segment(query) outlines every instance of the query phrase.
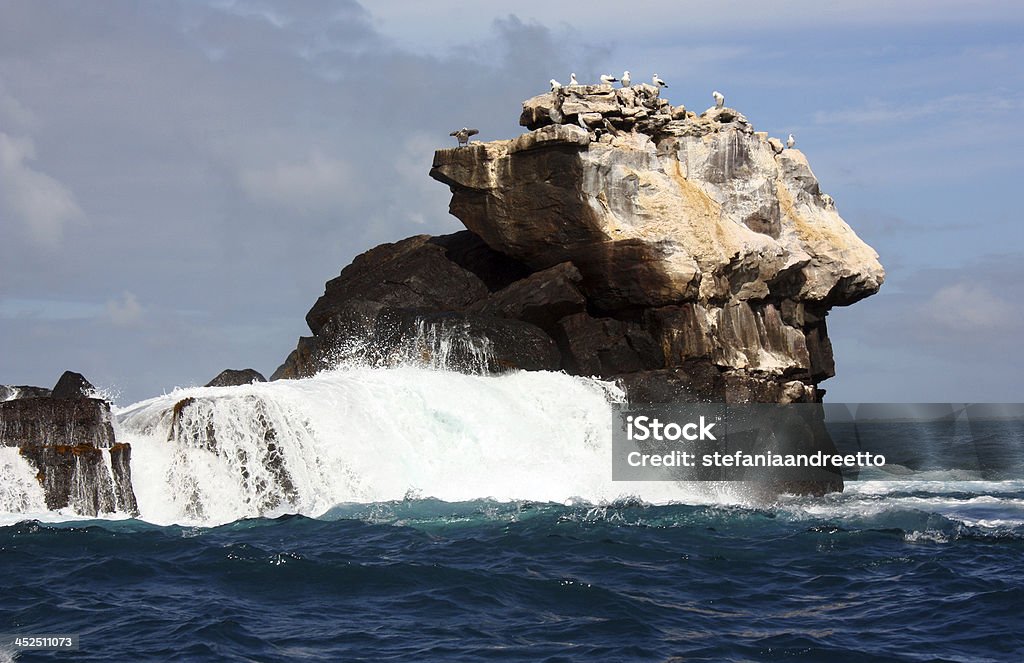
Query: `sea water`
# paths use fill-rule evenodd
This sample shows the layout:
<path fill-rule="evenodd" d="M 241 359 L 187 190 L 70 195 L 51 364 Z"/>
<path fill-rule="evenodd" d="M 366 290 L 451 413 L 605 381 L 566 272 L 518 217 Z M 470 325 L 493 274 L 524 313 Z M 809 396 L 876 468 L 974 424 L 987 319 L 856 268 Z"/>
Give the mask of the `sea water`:
<path fill-rule="evenodd" d="M 758 500 L 738 485 L 610 482 L 612 406 L 624 397 L 614 384 L 556 373 L 514 373 L 490 377 L 423 368 L 349 367 L 307 379 L 232 387 L 183 389 L 114 411 L 118 439 L 132 444 L 132 473 L 141 516 L 84 520 L 71 513 L 48 512 L 29 466 L 11 450 L 0 449 L 0 633 L 78 633 L 78 652 L 0 652 L 16 660 L 332 660 L 592 660 L 1020 661 L 1024 653 L 1024 480 L 964 481 L 962 473 L 932 470 L 927 481 L 854 481 L 840 494 Z"/>

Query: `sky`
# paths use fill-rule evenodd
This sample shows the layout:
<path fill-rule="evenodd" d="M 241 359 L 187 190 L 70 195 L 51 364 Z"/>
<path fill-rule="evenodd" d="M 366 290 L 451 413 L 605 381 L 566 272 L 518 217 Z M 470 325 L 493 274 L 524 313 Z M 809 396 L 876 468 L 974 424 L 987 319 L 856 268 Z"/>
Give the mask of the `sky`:
<path fill-rule="evenodd" d="M 303 317 L 330 280 L 356 255 L 380 243 L 422 233 L 444 234 L 463 228 L 447 211 L 450 191 L 427 175 L 435 148 L 450 146 L 453 127 L 478 126 L 485 141 L 519 135 L 520 102 L 575 72 L 582 82 L 628 69 L 638 81 L 656 72 L 671 85 L 664 95 L 673 103 L 704 109 L 716 88 L 759 129 L 780 137 L 793 132 L 822 185 L 852 228 L 878 251 L 889 276 L 880 293 L 828 317 L 838 375 L 824 383 L 830 402 L 1022 402 L 1020 337 L 1024 336 L 1024 255 L 1019 182 L 1024 170 L 1024 66 L 1024 3 L 932 0 L 833 2 L 632 2 L 624 19 L 621 2 L 326 1 L 61 2 L 48 0 L 0 0 L 0 383 L 51 386 L 65 369 L 78 370 L 122 404 L 207 381 L 229 366 L 272 373 L 308 330 Z"/>

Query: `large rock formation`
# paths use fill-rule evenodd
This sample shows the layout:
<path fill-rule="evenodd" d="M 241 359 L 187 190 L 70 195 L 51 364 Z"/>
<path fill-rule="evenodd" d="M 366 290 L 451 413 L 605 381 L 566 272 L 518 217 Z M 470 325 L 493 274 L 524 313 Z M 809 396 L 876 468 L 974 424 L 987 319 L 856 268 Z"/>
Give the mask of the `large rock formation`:
<path fill-rule="evenodd" d="M 33 467 L 42 486 L 47 509 L 70 508 L 82 515 L 116 512 L 137 515 L 138 509 L 131 480 L 130 461 L 131 445 L 116 442 L 108 401 L 96 397 L 92 385 L 80 374 L 68 371 L 63 374 L 52 391 L 33 387 L 14 387 L 13 397 L 0 403 L 0 446 L 15 447 Z"/>
<path fill-rule="evenodd" d="M 825 319 L 830 307 L 850 304 L 877 291 L 885 277 L 876 255 L 838 215 L 831 197 L 822 193 L 804 155 L 755 130 L 743 115 L 731 108 L 710 109 L 700 115 L 671 105 L 649 84 L 620 89 L 603 86 L 571 86 L 524 101 L 521 122 L 530 131 L 516 138 L 436 151 L 430 175 L 452 188 L 451 212 L 471 231 L 442 237 L 415 237 L 365 252 L 332 281 L 307 317 L 313 336 L 304 338 L 274 378 L 305 376 L 352 356 L 377 363 L 436 358 L 443 346 L 428 337 L 487 351 L 499 360 L 473 364 L 477 368 L 551 368 L 621 380 L 633 400 L 651 402 L 686 400 L 794 402 L 820 400 L 819 383 L 835 373 Z"/>

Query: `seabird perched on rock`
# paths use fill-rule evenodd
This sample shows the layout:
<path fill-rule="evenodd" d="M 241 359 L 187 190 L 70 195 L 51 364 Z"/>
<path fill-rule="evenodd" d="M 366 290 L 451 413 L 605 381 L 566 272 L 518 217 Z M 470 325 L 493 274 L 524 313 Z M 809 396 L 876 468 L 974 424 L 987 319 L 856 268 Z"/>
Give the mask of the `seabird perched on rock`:
<path fill-rule="evenodd" d="M 456 137 L 460 148 L 468 145 L 469 139 L 470 137 L 479 133 L 478 129 L 464 127 L 461 129 L 450 133 L 450 136 Z"/>
<path fill-rule="evenodd" d="M 561 83 L 560 83 L 555 79 L 550 79 L 549 84 L 550 82 L 551 90 L 552 92 L 556 91 L 562 87 Z"/>
<path fill-rule="evenodd" d="M 620 80 L 622 87 L 630 87 L 631 83 L 630 73 L 627 69 L 622 76 Z"/>
<path fill-rule="evenodd" d="M 654 83 L 654 87 L 660 88 L 664 87 L 668 87 L 668 83 L 660 79 L 656 73 L 655 75 L 651 76 L 651 82 Z"/>
<path fill-rule="evenodd" d="M 711 92 L 716 104 L 716 108 L 719 109 L 723 107 L 725 99 L 723 94 L 716 90 Z"/>
<path fill-rule="evenodd" d="M 611 85 L 613 83 L 620 80 L 610 75 L 600 75 L 600 79 L 603 84 Z"/>
<path fill-rule="evenodd" d="M 791 132 L 788 136 L 786 143 L 786 147 L 790 149 L 794 147 L 796 141 L 794 136 Z"/>
<path fill-rule="evenodd" d="M 569 85 L 572 86 L 578 86 L 579 84 L 576 78 L 576 77 L 575 73 L 571 73 Z"/>

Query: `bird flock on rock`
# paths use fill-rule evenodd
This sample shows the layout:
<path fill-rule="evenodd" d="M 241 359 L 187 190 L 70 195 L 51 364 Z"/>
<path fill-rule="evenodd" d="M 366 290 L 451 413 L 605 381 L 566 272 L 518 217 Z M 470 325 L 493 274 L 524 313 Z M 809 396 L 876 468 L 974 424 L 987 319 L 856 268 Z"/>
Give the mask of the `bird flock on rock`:
<path fill-rule="evenodd" d="M 600 75 L 601 84 L 610 86 L 617 82 L 624 88 L 632 87 L 631 71 L 625 70 L 621 77 L 617 78 L 609 74 Z M 470 137 L 479 133 L 478 129 L 464 128 L 451 132 L 450 136 L 457 138 L 459 148 L 468 146 Z M 568 85 L 563 86 L 559 81 L 553 78 L 549 82 L 551 91 L 556 92 L 564 87 L 577 87 L 581 85 L 576 76 L 575 72 L 571 72 Z M 721 92 L 715 90 L 711 93 L 715 103 L 715 109 L 724 109 L 725 97 Z M 656 74 L 652 74 L 651 84 L 658 89 L 669 87 L 667 83 Z M 795 146 L 795 137 L 791 132 L 785 143 L 785 147 L 791 149 Z"/>

